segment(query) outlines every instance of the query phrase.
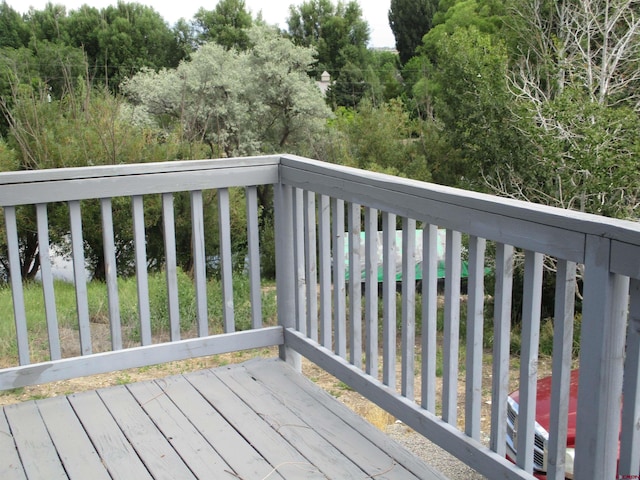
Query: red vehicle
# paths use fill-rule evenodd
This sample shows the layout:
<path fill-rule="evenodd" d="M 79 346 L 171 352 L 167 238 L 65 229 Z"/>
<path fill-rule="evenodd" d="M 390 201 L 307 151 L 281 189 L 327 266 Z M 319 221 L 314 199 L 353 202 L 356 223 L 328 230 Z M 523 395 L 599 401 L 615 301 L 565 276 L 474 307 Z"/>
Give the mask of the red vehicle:
<path fill-rule="evenodd" d="M 547 469 L 547 445 L 549 436 L 551 400 L 551 377 L 546 377 L 537 382 L 534 453 L 534 474 L 537 478 L 544 479 Z M 575 452 L 577 399 L 578 395 L 578 370 L 571 371 L 570 384 L 569 413 L 567 431 L 567 446 L 565 458 L 565 477 L 573 479 L 573 469 Z M 507 427 L 507 457 L 515 463 L 516 459 L 516 443 L 519 402 L 519 392 L 515 391 L 508 396 Z"/>

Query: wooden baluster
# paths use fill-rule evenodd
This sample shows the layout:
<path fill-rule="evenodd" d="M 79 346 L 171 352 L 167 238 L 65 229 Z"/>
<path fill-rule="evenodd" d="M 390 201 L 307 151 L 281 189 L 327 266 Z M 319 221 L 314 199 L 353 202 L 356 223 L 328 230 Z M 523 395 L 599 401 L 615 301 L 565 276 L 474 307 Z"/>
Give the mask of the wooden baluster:
<path fill-rule="evenodd" d="M 218 191 L 219 232 L 220 238 L 220 252 L 221 272 L 223 303 L 223 315 L 224 333 L 235 332 L 233 288 L 232 261 L 230 223 L 230 209 L 229 190 L 221 187 Z"/>
<path fill-rule="evenodd" d="M 88 355 L 92 353 L 92 347 L 90 321 L 88 303 L 87 278 L 85 265 L 84 248 L 82 229 L 81 209 L 79 201 L 68 201 L 71 226 L 71 237 L 74 281 L 75 289 L 79 331 L 80 347 L 81 355 Z"/>
<path fill-rule="evenodd" d="M 307 333 L 312 340 L 318 341 L 318 297 L 317 246 L 316 223 L 316 197 L 314 192 L 308 191 L 304 191 L 305 253 L 305 275 L 307 280 L 306 285 L 307 289 L 306 293 L 307 301 Z"/>
<path fill-rule="evenodd" d="M 442 409 L 442 417 L 444 421 L 455 426 L 457 422 L 457 402 L 459 346 L 460 301 L 461 249 L 461 233 L 456 231 L 447 230 L 446 237 L 446 261 L 444 320 L 443 382 Z"/>
<path fill-rule="evenodd" d="M 180 326 L 180 311 L 178 287 L 175 230 L 175 221 L 173 193 L 163 193 L 162 198 L 163 226 L 163 232 L 165 252 L 165 271 L 167 287 L 167 293 L 168 309 L 170 329 L 170 337 L 171 341 L 175 341 L 180 340 L 181 335 Z"/>
<path fill-rule="evenodd" d="M 365 365 L 366 373 L 378 379 L 378 260 L 378 210 L 371 208 L 365 208 L 365 215 L 365 324 L 365 335 L 366 339 L 365 360 Z"/>
<path fill-rule="evenodd" d="M 137 195 L 132 197 L 133 219 L 135 260 L 139 316 L 141 331 L 141 341 L 142 345 L 150 345 L 152 341 L 150 318 L 149 290 L 147 264 L 146 251 L 146 240 L 144 220 L 144 215 L 143 196 Z"/>
<path fill-rule="evenodd" d="M 401 389 L 402 395 L 412 400 L 414 399 L 415 337 L 415 294 L 416 282 L 415 278 L 416 260 L 416 221 L 408 218 L 403 218 L 402 245 L 402 356 Z"/>
<path fill-rule="evenodd" d="M 565 457 L 569 409 L 570 383 L 572 360 L 575 307 L 576 263 L 558 259 L 556 270 L 556 281 L 554 323 L 552 381 L 550 423 L 547 463 L 547 480 L 561 480 L 565 478 Z"/>
<path fill-rule="evenodd" d="M 329 196 L 321 195 L 320 200 L 318 216 L 319 256 L 320 254 L 319 269 L 320 293 L 320 344 L 325 347 L 331 349 L 332 347 L 332 311 L 331 300 L 332 296 L 331 275 L 330 206 Z"/>
<path fill-rule="evenodd" d="M 257 187 L 253 186 L 245 188 L 247 218 L 247 230 L 249 267 L 250 297 L 252 313 L 252 329 L 262 328 L 261 276 L 260 270 L 259 224 L 258 219 Z"/>
<path fill-rule="evenodd" d="M 523 290 L 522 334 L 521 337 L 519 405 L 518 418 L 517 453 L 516 464 L 529 473 L 533 472 L 534 432 L 536 401 L 537 372 L 540 326 L 542 287 L 543 255 L 537 252 L 526 251 Z"/>
<path fill-rule="evenodd" d="M 295 293 L 296 305 L 296 329 L 306 335 L 307 333 L 307 308 L 306 287 L 305 250 L 304 211 L 303 194 L 303 190 L 298 188 L 293 188 L 293 216 L 294 226 L 293 230 L 294 236 L 294 255 L 296 282 L 296 289 Z"/>
<path fill-rule="evenodd" d="M 630 299 L 629 317 L 625 358 L 625 368 L 623 388 L 623 395 L 622 428 L 620 446 L 620 459 L 618 474 L 632 476 L 640 474 L 640 457 L 638 453 L 640 449 L 640 430 L 638 426 L 640 422 L 640 280 L 632 279 L 630 285 Z"/>
<path fill-rule="evenodd" d="M 111 198 L 104 198 L 100 200 L 102 224 L 103 247 L 105 266 L 105 278 L 107 289 L 109 312 L 109 319 L 112 350 L 119 350 L 123 348 L 118 286 L 113 223 L 112 202 Z"/>
<path fill-rule="evenodd" d="M 438 280 L 438 253 L 437 249 L 438 239 L 438 230 L 436 225 L 426 224 L 423 229 L 423 252 L 422 275 L 422 367 L 421 406 L 435 415 L 436 401 L 437 328 L 438 298 L 437 286 Z"/>
<path fill-rule="evenodd" d="M 198 329 L 198 336 L 203 337 L 208 336 L 208 313 L 206 275 L 206 261 L 204 233 L 203 194 L 200 190 L 190 192 L 191 219 L 192 227 L 192 238 L 193 260 L 194 279 L 196 296 L 196 313 Z"/>
<path fill-rule="evenodd" d="M 350 362 L 358 368 L 362 368 L 362 309 L 361 298 L 362 294 L 361 285 L 362 278 L 361 265 L 362 252 L 361 251 L 361 205 L 352 203 L 349 206 L 348 224 L 349 236 L 349 311 L 350 333 Z"/>
<path fill-rule="evenodd" d="M 347 358 L 346 312 L 345 265 L 345 223 L 344 200 L 333 198 L 331 200 L 332 213 L 333 261 L 333 288 L 335 331 L 335 353 L 342 358 Z"/>
<path fill-rule="evenodd" d="M 11 284 L 15 326 L 18 355 L 20 365 L 26 365 L 30 363 L 29 343 L 27 327 L 26 313 L 21 271 L 16 213 L 16 207 L 12 206 L 5 206 L 4 211 L 8 250 L 10 282 Z"/>
<path fill-rule="evenodd" d="M 514 247 L 499 242 L 496 246 L 495 268 L 494 319 L 494 330 L 492 380 L 491 429 L 490 448 L 503 458 L 506 452 L 507 417 L 507 397 L 509 390 L 510 346 L 511 314 L 513 279 L 513 267 Z"/>
<path fill-rule="evenodd" d="M 61 358 L 61 353 L 58 324 L 55 299 L 54 287 L 49 246 L 49 231 L 47 209 L 47 204 L 36 204 L 39 255 L 40 261 L 40 269 L 44 300 L 50 355 L 50 360 L 56 360 Z"/>
<path fill-rule="evenodd" d="M 395 364 L 396 366 L 396 236 L 395 232 L 396 216 L 387 212 L 382 213 L 383 225 L 383 275 L 384 275 L 383 286 L 383 383 L 395 389 L 396 377 Z"/>
<path fill-rule="evenodd" d="M 466 392 L 465 405 L 465 433 L 470 437 L 480 441 L 480 432 L 482 392 L 483 340 L 484 312 L 484 263 L 486 244 L 486 240 L 472 235 L 469 240 L 468 284 L 466 350 L 466 383 L 465 388 Z"/>

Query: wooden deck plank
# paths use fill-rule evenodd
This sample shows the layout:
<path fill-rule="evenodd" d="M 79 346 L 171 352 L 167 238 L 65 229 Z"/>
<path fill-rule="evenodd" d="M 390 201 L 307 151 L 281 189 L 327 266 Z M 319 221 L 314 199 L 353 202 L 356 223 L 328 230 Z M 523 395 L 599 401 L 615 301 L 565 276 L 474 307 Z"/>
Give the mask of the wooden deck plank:
<path fill-rule="evenodd" d="M 225 461 L 198 431 L 187 416 L 174 404 L 167 394 L 167 390 L 160 387 L 164 382 L 145 382 L 128 385 L 128 389 L 164 436 L 188 466 L 195 476 L 199 478 L 235 478 L 231 468 Z"/>
<path fill-rule="evenodd" d="M 27 477 L 31 479 L 53 480 L 68 478 L 59 459 L 54 446 L 36 406 L 35 401 L 26 402 L 5 407 L 5 413 Z"/>
<path fill-rule="evenodd" d="M 8 424 L 4 412 L 0 412 L 0 478 L 10 480 L 18 480 L 27 479 L 23 468 Z"/>
<path fill-rule="evenodd" d="M 240 477 L 246 479 L 254 478 L 259 479 L 267 477 L 274 468 L 248 443 L 246 439 L 227 422 L 188 381 L 185 377 L 179 375 L 156 381 L 163 389 L 165 394 L 184 414 L 200 433 L 215 449 L 222 456 L 233 471 Z M 281 477 L 272 474 L 270 478 L 276 479 Z M 218 441 L 223 438 L 223 442 Z"/>
<path fill-rule="evenodd" d="M 360 466 L 369 476 L 382 479 L 412 479 L 441 478 L 426 465 L 376 428 L 358 416 L 323 390 L 307 380 L 282 362 L 262 362 L 248 362 L 244 364 L 248 372 L 268 389 L 290 409 L 306 421 L 310 428 L 319 433 Z"/>
<path fill-rule="evenodd" d="M 248 406 L 218 378 L 209 371 L 204 371 L 185 375 L 188 380 L 220 413 L 235 429 L 245 434 L 250 433 L 248 440 L 251 444 L 272 466 L 283 478 L 327 479 L 318 469 L 311 469 L 308 460 L 304 457 L 289 443 L 285 441 L 279 433 L 266 423 L 263 417 Z"/>
<path fill-rule="evenodd" d="M 44 400 L 38 400 L 36 403 L 51 438 L 68 477 L 78 479 L 107 480 L 111 478 L 69 403 L 65 397 L 56 397 Z"/>
<path fill-rule="evenodd" d="M 113 478 L 133 478 L 140 480 L 152 478 L 148 471 L 96 392 L 90 391 L 72 395 L 68 397 L 71 404 L 106 467 Z"/>
<path fill-rule="evenodd" d="M 280 360 L 271 359 L 181 375 L 139 383 L 7 406 L 0 409 L 0 479 L 131 479 L 281 479 L 366 479 L 423 480 L 442 479 L 414 457 Z"/>
<path fill-rule="evenodd" d="M 309 405 L 318 403 L 316 397 L 306 390 L 307 384 L 302 388 L 287 381 L 283 381 L 279 365 L 272 364 L 264 368 L 257 364 L 245 366 L 255 379 L 263 384 L 274 396 L 303 421 L 308 428 L 316 432 L 345 456 L 349 458 L 369 476 L 377 478 L 411 479 L 416 480 L 415 476 L 408 472 L 385 452 L 378 448 L 359 432 L 351 428 L 332 412 L 321 407 L 309 409 Z M 270 386 L 268 382 L 277 382 Z"/>
<path fill-rule="evenodd" d="M 328 478 L 361 480 L 367 474 L 333 445 L 322 437 L 307 424 L 304 419 L 297 416 L 291 411 L 249 374 L 242 374 L 245 369 L 239 364 L 222 369 L 216 369 L 214 373 L 230 388 L 235 392 L 275 430 L 298 450 L 307 460 L 310 464 L 314 465 Z"/>
<path fill-rule="evenodd" d="M 195 478 L 191 472 L 164 436 L 144 412 L 135 399 L 123 384 L 96 391 L 98 394 L 150 473 L 156 480 L 163 479 L 171 480 Z"/>

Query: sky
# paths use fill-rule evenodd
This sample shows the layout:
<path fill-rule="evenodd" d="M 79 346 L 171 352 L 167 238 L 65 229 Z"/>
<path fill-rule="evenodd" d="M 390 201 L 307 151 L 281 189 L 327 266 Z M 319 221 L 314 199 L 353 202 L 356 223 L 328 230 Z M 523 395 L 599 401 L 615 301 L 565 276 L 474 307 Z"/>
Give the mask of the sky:
<path fill-rule="evenodd" d="M 395 40 L 389 26 L 387 16 L 391 0 L 358 0 L 363 12 L 363 16 L 370 26 L 370 47 L 395 47 Z M 164 0 L 160 1 L 146 0 L 130 0 L 153 7 L 171 26 L 181 17 L 190 20 L 200 7 L 213 10 L 217 1 L 204 2 L 203 0 Z M 286 20 L 291 4 L 301 4 L 303 0 L 245 0 L 245 5 L 254 17 L 261 11 L 264 19 L 270 24 L 277 24 L 282 28 L 286 28 Z M 64 5 L 68 11 L 76 9 L 82 5 L 86 4 L 100 9 L 112 4 L 116 4 L 117 0 L 8 0 L 7 3 L 15 10 L 21 13 L 26 13 L 30 6 L 41 11 L 48 2 Z"/>

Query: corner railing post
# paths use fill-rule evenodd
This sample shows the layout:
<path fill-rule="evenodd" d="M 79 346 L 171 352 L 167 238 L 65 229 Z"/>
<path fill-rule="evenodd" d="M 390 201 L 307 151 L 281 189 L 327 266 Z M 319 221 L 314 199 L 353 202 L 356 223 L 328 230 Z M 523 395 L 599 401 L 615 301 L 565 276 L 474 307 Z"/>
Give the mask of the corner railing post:
<path fill-rule="evenodd" d="M 295 293 L 294 244 L 293 217 L 293 206 L 292 187 L 279 183 L 274 185 L 274 203 L 276 258 L 276 279 L 278 324 L 284 328 L 294 328 L 296 324 L 295 317 L 296 310 Z M 297 370 L 301 370 L 301 359 L 299 354 L 285 344 L 280 346 L 280 358 L 293 366 Z"/>
<path fill-rule="evenodd" d="M 580 368 L 577 419 L 576 446 L 576 456 L 574 478 L 585 479 L 597 479 L 616 478 L 616 467 L 618 455 L 618 438 L 620 430 L 620 412 L 622 397 L 622 385 L 629 284 L 629 278 L 610 273 L 610 239 L 587 235 L 585 258 L 585 269 L 580 347 Z"/>

